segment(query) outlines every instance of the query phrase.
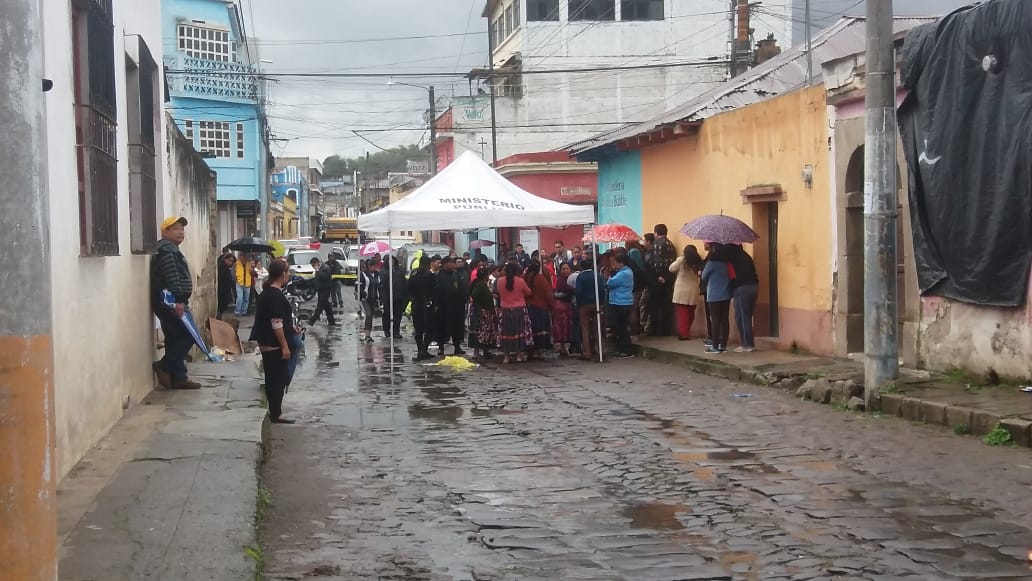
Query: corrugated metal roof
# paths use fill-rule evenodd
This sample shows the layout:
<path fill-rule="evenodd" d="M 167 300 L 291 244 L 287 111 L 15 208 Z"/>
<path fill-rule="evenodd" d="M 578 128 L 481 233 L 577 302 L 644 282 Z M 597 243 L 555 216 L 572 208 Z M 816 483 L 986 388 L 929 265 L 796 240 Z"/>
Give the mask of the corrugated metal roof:
<path fill-rule="evenodd" d="M 697 122 L 721 113 L 745 107 L 794 90 L 806 84 L 807 69 L 806 46 L 801 44 L 786 51 L 776 57 L 709 91 L 646 122 L 622 126 L 568 146 L 564 149 L 576 155 L 625 139 L 648 133 L 677 122 Z M 815 79 L 819 80 L 821 64 L 865 51 L 865 18 L 845 17 L 813 37 Z M 900 35 L 919 25 L 937 21 L 938 17 L 897 17 L 894 23 L 894 34 Z"/>

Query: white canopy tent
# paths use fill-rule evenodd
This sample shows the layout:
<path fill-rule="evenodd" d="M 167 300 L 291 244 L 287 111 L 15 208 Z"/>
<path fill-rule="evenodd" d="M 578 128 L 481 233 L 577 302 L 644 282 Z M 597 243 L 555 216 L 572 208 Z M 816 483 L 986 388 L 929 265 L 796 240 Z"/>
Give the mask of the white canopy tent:
<path fill-rule="evenodd" d="M 566 204 L 539 197 L 520 188 L 501 175 L 474 153 L 467 151 L 426 183 L 404 198 L 381 209 L 358 217 L 358 228 L 362 231 L 429 230 L 460 230 L 487 228 L 556 226 L 593 224 L 595 220 L 594 207 Z M 599 338 L 599 357 L 602 361 L 602 340 L 601 317 L 597 317 Z M 393 316 L 393 275 L 390 280 L 390 308 Z M 596 284 L 596 303 L 599 307 L 599 290 Z M 597 278 L 597 256 L 594 261 Z"/>
<path fill-rule="evenodd" d="M 401 200 L 371 213 L 358 216 L 358 228 L 363 231 L 419 230 L 463 230 L 481 228 L 556 226 L 592 224 L 595 218 L 593 208 L 556 202 L 539 197 L 520 188 L 502 176 L 472 152 L 466 152 L 425 184 Z"/>

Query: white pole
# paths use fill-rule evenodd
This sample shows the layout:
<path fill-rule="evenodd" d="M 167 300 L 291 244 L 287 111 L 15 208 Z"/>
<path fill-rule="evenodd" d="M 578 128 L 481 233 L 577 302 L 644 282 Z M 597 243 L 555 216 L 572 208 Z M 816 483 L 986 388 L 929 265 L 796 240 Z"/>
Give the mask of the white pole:
<path fill-rule="evenodd" d="M 392 238 L 392 233 L 390 220 L 388 220 L 388 259 L 387 263 L 390 268 L 388 268 L 389 286 L 389 305 L 388 310 L 391 329 L 385 329 L 385 334 L 389 335 L 390 339 L 389 343 L 390 347 L 391 375 L 393 382 L 394 352 L 394 336 L 392 331 L 394 318 L 398 315 L 394 311 L 395 304 L 394 299 L 393 271 L 396 267 L 395 260 L 391 253 L 393 249 Z"/>
<path fill-rule="evenodd" d="M 598 355 L 600 363 L 604 362 L 603 351 L 603 333 L 601 320 L 602 318 L 602 307 L 600 298 L 599 279 L 599 269 L 594 229 L 598 224 L 594 224 L 590 232 L 592 248 L 594 283 L 597 313 L 596 317 L 598 337 Z"/>

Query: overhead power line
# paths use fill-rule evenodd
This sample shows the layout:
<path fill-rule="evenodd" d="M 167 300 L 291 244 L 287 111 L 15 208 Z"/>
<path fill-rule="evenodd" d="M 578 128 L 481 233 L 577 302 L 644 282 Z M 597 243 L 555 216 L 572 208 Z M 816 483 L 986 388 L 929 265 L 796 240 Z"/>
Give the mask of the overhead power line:
<path fill-rule="evenodd" d="M 464 77 L 469 73 L 457 72 L 409 72 L 387 73 L 335 73 L 331 72 L 307 73 L 282 73 L 266 72 L 244 73 L 227 71 L 166 69 L 165 73 L 184 75 L 198 75 L 231 76 L 235 77 L 250 76 L 273 79 L 278 78 L 387 78 L 394 77 L 409 78 L 432 77 Z M 521 75 L 603 72 L 626 70 L 657 69 L 702 66 L 711 66 L 715 64 L 727 64 L 727 58 L 715 56 L 696 61 L 620 66 L 609 66 L 520 71 Z M 497 70 L 493 72 L 485 71 L 478 74 L 481 76 L 510 76 L 513 71 Z"/>

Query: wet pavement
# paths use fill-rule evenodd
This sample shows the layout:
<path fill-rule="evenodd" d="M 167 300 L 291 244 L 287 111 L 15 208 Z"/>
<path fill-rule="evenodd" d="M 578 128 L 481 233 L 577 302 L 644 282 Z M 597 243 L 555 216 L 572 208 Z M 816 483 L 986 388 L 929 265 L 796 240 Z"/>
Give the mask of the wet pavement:
<path fill-rule="evenodd" d="M 504 366 L 494 362 L 468 372 L 415 364 L 412 339 L 359 345 L 354 315 L 345 315 L 342 327 L 311 329 L 305 358 L 283 407 L 298 425 L 272 427 L 272 453 L 262 476 L 273 497 L 263 522 L 266 579 L 583 579 L 588 580 L 825 579 L 1032 579 L 1026 553 L 1032 546 L 1032 457 L 1027 449 L 997 449 L 926 426 L 806 404 L 778 391 L 733 383 L 636 358 L 601 365 L 568 360 Z"/>

